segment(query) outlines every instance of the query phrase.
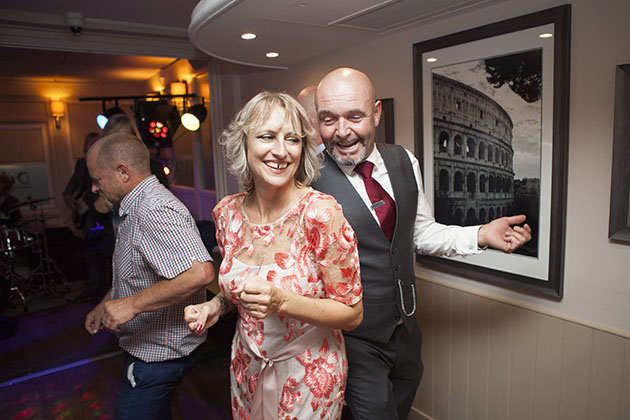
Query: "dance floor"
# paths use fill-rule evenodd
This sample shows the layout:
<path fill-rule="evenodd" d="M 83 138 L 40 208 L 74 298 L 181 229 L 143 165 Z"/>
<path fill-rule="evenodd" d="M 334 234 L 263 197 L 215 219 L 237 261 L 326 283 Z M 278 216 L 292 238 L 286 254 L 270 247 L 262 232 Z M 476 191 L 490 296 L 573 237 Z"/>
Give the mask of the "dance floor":
<path fill-rule="evenodd" d="M 66 276 L 65 284 L 53 293 L 28 296 L 28 311 L 15 296 L 0 314 L 0 322 L 6 334 L 8 325 L 17 325 L 16 332 L 0 340 L 0 419 L 62 419 L 66 420 L 93 419 L 112 419 L 115 399 L 122 379 L 123 363 L 115 335 L 102 331 L 92 337 L 83 328 L 84 317 L 97 302 L 77 300 L 84 287 L 84 279 L 75 259 L 67 256 L 69 262 L 63 263 L 63 257 L 57 257 L 60 267 Z M 231 419 L 229 391 L 229 345 L 233 333 L 234 319 L 228 316 L 209 331 L 208 339 L 201 349 L 198 362 L 177 389 L 177 397 L 174 406 L 174 418 L 187 419 Z M 67 245 L 59 247 L 72 254 L 74 247 Z"/>

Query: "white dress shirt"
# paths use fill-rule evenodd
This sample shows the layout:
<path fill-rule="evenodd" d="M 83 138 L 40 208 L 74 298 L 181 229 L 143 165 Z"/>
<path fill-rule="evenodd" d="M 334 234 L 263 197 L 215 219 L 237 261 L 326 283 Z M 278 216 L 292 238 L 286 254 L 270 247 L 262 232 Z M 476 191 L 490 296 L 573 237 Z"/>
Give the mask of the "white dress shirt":
<path fill-rule="evenodd" d="M 418 190 L 418 199 L 416 217 L 414 228 L 414 243 L 416 250 L 422 254 L 445 256 L 478 254 L 481 250 L 477 246 L 477 234 L 480 226 L 469 226 L 465 227 L 450 225 L 444 225 L 436 222 L 426 197 L 423 191 L 419 162 L 411 152 L 405 149 L 412 165 Z M 372 176 L 388 193 L 395 200 L 390 178 L 379 150 L 374 146 L 373 152 L 366 159 L 374 164 Z M 381 225 L 374 209 L 373 210 L 362 177 L 354 172 L 354 165 L 338 165 L 342 170 L 370 210 L 376 222 Z"/>

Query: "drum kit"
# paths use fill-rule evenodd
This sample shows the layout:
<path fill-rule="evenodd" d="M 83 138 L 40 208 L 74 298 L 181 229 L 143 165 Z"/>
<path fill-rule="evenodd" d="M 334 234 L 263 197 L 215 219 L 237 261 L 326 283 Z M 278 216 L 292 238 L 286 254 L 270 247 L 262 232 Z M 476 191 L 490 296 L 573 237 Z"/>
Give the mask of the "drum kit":
<path fill-rule="evenodd" d="M 44 225 L 43 209 L 39 206 L 40 214 L 36 212 L 39 203 L 51 200 L 51 198 L 23 201 L 12 205 L 8 208 L 9 212 L 20 207 L 30 206 L 35 216 L 20 223 L 11 222 L 9 218 L 0 213 L 0 312 L 2 312 L 13 299 L 17 299 L 26 312 L 31 298 L 45 296 L 59 296 L 69 290 L 67 280 L 49 255 L 48 248 L 48 242 Z"/>

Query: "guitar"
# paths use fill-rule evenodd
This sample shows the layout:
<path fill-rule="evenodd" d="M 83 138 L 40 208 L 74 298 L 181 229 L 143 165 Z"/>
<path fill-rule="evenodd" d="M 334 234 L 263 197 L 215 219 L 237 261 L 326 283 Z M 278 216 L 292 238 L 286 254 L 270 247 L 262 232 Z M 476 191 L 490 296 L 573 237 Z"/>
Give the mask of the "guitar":
<path fill-rule="evenodd" d="M 88 210 L 88 205 L 86 199 L 85 194 L 81 194 L 78 196 L 73 198 L 71 205 L 71 214 L 73 225 L 78 229 L 83 229 L 87 216 Z"/>

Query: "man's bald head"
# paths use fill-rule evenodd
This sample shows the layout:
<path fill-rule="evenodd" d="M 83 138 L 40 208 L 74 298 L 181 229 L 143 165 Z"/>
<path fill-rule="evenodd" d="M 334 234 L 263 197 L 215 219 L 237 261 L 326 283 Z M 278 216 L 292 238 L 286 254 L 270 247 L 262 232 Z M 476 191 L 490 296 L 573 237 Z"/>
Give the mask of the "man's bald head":
<path fill-rule="evenodd" d="M 133 135 L 127 133 L 119 132 L 104 137 L 97 141 L 87 152 L 86 161 L 89 173 L 92 180 L 92 192 L 98 193 L 115 206 L 119 206 L 124 197 L 145 179 L 151 175 L 150 168 L 150 155 L 145 145 Z"/>
<path fill-rule="evenodd" d="M 349 88 L 357 95 L 363 95 L 370 103 L 374 103 L 376 100 L 375 90 L 371 81 L 367 75 L 360 71 L 352 68 L 345 67 L 336 69 L 327 74 L 318 84 L 317 89 L 327 93 L 344 88 L 344 87 Z"/>
<path fill-rule="evenodd" d="M 315 98 L 317 87 L 316 85 L 311 85 L 304 88 L 298 95 L 296 99 L 304 108 L 307 112 L 311 124 L 315 130 L 315 136 L 311 140 L 314 144 L 319 145 L 323 142 L 319 133 L 319 128 L 316 105 L 315 104 Z"/>
<path fill-rule="evenodd" d="M 118 165 L 123 164 L 132 169 L 140 175 L 150 174 L 150 153 L 144 144 L 134 136 L 125 132 L 116 132 L 102 138 L 88 151 L 88 155 L 95 154 L 97 163 L 101 168 L 114 170 Z"/>
<path fill-rule="evenodd" d="M 376 128 L 379 124 L 381 113 L 381 102 L 377 101 L 374 88 L 368 76 L 358 70 L 350 68 L 339 68 L 327 74 L 318 84 L 316 92 L 316 103 L 321 137 L 330 155 L 341 165 L 355 165 L 365 160 L 373 150 L 376 139 Z"/>

